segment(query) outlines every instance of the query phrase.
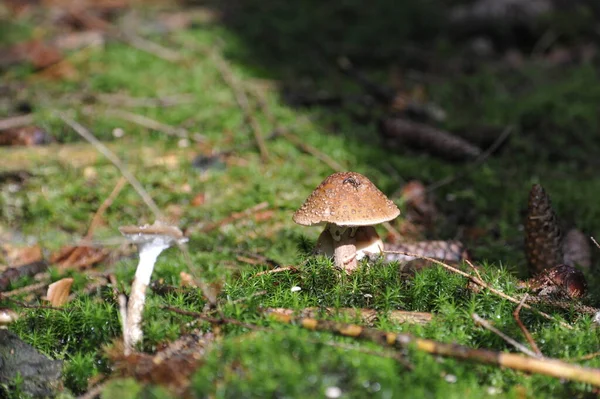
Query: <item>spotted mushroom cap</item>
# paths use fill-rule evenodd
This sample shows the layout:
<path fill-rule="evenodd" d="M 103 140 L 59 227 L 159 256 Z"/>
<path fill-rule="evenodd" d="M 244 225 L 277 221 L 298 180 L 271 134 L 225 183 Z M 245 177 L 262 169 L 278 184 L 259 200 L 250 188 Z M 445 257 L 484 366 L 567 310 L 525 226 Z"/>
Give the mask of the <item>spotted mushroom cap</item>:
<path fill-rule="evenodd" d="M 297 224 L 308 225 L 330 223 L 340 226 L 363 226 L 379 224 L 396 218 L 400 213 L 398 207 L 383 194 L 367 177 L 355 172 L 339 172 L 329 176 L 317 187 L 300 208 L 293 214 L 293 219 Z"/>

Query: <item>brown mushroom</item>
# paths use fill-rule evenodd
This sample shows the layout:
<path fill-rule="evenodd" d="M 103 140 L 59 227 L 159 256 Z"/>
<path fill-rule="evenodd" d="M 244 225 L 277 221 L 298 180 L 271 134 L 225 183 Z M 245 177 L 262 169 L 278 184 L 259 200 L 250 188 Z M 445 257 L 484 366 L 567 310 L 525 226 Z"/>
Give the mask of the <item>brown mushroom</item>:
<path fill-rule="evenodd" d="M 362 250 L 362 257 L 367 247 L 375 251 L 380 247 L 376 244 L 378 238 L 373 238 L 374 229 L 367 229 L 366 227 L 392 220 L 398 216 L 400 212 L 396 205 L 391 201 L 367 178 L 359 173 L 351 172 L 339 172 L 329 176 L 317 187 L 300 208 L 292 217 L 295 222 L 302 225 L 327 225 L 317 245 L 317 250 L 325 254 L 333 253 L 335 265 L 349 272 L 357 268 L 357 243 Z M 330 234 L 331 240 L 327 239 L 326 231 Z M 376 243 L 369 247 L 371 241 Z"/>

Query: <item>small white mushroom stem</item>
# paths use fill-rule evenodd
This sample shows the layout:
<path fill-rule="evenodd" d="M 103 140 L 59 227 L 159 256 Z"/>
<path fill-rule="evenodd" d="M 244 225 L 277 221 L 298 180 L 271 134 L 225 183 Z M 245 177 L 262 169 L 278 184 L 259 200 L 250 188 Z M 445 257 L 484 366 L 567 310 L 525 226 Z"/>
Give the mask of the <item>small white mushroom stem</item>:
<path fill-rule="evenodd" d="M 127 309 L 127 316 L 125 320 L 124 336 L 125 354 L 127 355 L 131 353 L 136 344 L 142 340 L 143 334 L 141 326 L 147 286 L 149 285 L 153 269 L 157 259 L 161 252 L 169 247 L 169 241 L 163 238 L 158 237 L 147 243 L 140 244 L 139 253 L 139 261 L 132 286 Z"/>

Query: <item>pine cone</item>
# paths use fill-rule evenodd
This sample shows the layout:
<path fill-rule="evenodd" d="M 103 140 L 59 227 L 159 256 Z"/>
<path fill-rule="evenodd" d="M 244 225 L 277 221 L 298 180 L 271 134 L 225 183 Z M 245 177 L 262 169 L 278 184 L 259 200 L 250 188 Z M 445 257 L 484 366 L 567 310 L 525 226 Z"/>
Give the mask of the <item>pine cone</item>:
<path fill-rule="evenodd" d="M 473 145 L 465 140 L 450 133 L 427 125 L 399 118 L 385 118 L 380 123 L 380 131 L 384 138 L 393 146 L 400 146 L 404 145 L 424 150 L 432 154 L 451 160 L 456 160 L 473 159 L 481 154 L 481 149 Z"/>
<path fill-rule="evenodd" d="M 560 229 L 558 225 L 556 216 L 551 206 L 551 202 L 549 197 L 541 185 L 535 184 L 531 189 L 529 198 L 527 218 L 525 225 L 525 247 L 530 273 L 535 274 L 563 263 L 562 238 Z"/>

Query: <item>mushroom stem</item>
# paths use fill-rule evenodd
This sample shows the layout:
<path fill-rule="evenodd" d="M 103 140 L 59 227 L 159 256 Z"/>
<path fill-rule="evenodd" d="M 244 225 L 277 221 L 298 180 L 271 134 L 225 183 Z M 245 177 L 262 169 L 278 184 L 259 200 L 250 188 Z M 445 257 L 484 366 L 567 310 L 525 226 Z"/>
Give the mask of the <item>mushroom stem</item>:
<path fill-rule="evenodd" d="M 358 265 L 356 251 L 355 239 L 352 234 L 355 229 L 348 229 L 340 235 L 339 241 L 333 240 L 335 266 L 345 271 L 349 274 L 357 269 Z"/>
<path fill-rule="evenodd" d="M 169 242 L 161 238 L 156 238 L 150 242 L 140 245 L 139 252 L 139 261 L 132 286 L 127 309 L 127 316 L 124 322 L 125 326 L 124 333 L 124 337 L 125 355 L 130 354 L 137 343 L 142 340 L 143 334 L 141 326 L 147 286 L 149 285 L 153 269 L 157 259 L 161 252 L 169 247 Z"/>

